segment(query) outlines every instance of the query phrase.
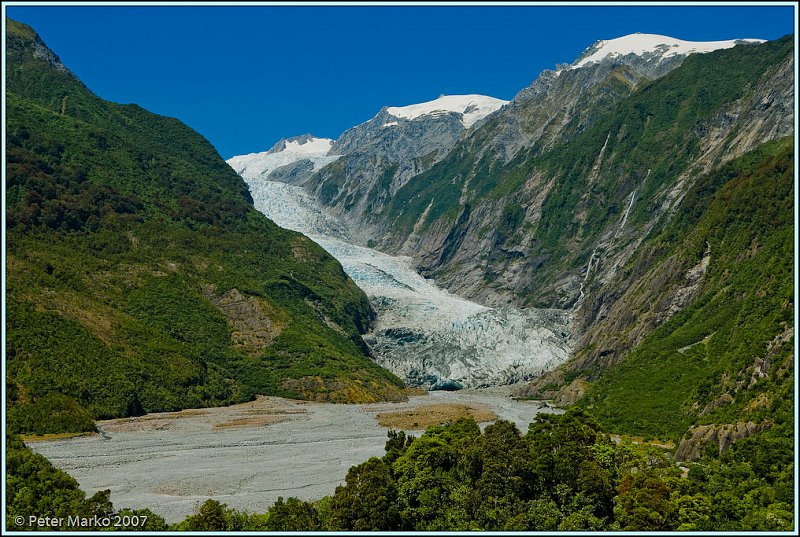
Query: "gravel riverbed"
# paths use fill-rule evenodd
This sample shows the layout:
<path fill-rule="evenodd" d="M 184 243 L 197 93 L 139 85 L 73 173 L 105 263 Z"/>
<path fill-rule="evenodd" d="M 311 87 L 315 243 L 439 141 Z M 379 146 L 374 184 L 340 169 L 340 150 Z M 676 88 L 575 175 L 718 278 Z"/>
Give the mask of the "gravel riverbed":
<path fill-rule="evenodd" d="M 172 523 L 191 515 L 202 502 L 211 498 L 248 512 L 264 512 L 279 496 L 315 500 L 333 493 L 337 485 L 343 484 L 348 469 L 374 456 L 383 456 L 388 429 L 378 425 L 376 414 L 442 403 L 485 405 L 500 418 L 515 422 L 523 434 L 538 412 L 554 412 L 531 401 L 516 401 L 508 397 L 509 386 L 479 390 L 463 390 L 455 392 L 432 392 L 428 395 L 410 397 L 408 402 L 359 405 L 329 404 L 264 397 L 252 402 L 228 407 L 190 410 L 97 422 L 102 434 L 60 440 L 32 442 L 28 445 L 74 477 L 88 494 L 109 488 L 115 508 L 149 508 Z M 412 431 L 417 437 L 422 431 Z"/>

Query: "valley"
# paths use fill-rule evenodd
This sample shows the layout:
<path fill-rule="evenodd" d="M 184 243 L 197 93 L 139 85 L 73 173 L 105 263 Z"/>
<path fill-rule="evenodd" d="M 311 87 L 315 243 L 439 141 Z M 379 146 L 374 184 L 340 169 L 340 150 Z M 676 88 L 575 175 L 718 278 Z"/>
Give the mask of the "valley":
<path fill-rule="evenodd" d="M 795 37 L 690 41 L 642 32 L 595 41 L 569 64 L 555 64 L 508 100 L 468 92 L 411 104 L 389 96 L 336 139 L 305 134 L 281 139 L 267 150 L 223 159 L 215 145 L 179 120 L 99 97 L 69 70 L 31 27 L 8 19 L 6 213 L 6 510 L 21 530 L 29 514 L 129 512 L 152 515 L 152 529 L 190 530 L 543 530 L 547 531 L 786 530 L 795 526 L 796 287 Z"/>
<path fill-rule="evenodd" d="M 268 397 L 230 407 L 188 410 L 97 422 L 100 434 L 71 439 L 30 443 L 31 448 L 77 479 L 82 489 L 90 494 L 109 488 L 115 507 L 132 509 L 149 508 L 173 524 L 194 513 L 199 505 L 210 498 L 252 513 L 263 512 L 279 498 L 295 497 L 309 501 L 333 494 L 336 487 L 343 484 L 348 468 L 384 454 L 388 428 L 378 425 L 377 414 L 385 412 L 397 412 L 442 404 L 484 405 L 502 419 L 514 422 L 524 432 L 538 413 L 555 412 L 532 401 L 514 401 L 508 397 L 507 387 L 488 390 L 441 391 L 412 397 L 405 403 L 379 403 L 364 405 L 328 404 Z M 416 437 L 423 431 L 410 430 Z"/>

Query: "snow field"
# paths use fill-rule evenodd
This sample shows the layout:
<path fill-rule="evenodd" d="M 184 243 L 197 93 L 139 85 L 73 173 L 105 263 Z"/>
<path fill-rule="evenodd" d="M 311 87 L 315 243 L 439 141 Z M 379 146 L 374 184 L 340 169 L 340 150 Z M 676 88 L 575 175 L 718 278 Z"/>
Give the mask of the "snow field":
<path fill-rule="evenodd" d="M 609 56 L 624 56 L 630 54 L 642 55 L 648 53 L 667 49 L 662 55 L 666 58 L 677 55 L 684 55 L 692 53 L 704 53 L 726 48 L 730 48 L 743 41 L 757 43 L 763 42 L 763 39 L 741 39 L 721 41 L 697 42 L 686 41 L 666 36 L 654 34 L 636 33 L 609 40 L 602 40 L 597 43 L 598 49 L 592 54 L 573 64 L 571 68 L 579 68 L 589 64 L 599 62 Z"/>

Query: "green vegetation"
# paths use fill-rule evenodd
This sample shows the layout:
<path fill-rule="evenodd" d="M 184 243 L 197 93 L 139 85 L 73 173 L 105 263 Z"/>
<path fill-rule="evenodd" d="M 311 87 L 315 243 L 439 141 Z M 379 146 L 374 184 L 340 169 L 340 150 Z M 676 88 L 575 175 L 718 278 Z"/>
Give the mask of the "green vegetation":
<path fill-rule="evenodd" d="M 547 197 L 542 208 L 543 215 L 537 236 L 548 246 L 556 247 L 562 241 L 564 230 L 572 228 L 583 237 L 593 237 L 606 226 L 608 219 L 621 210 L 622 203 L 636 184 L 641 185 L 636 198 L 649 200 L 667 183 L 672 183 L 701 154 L 700 139 L 697 133 L 713 114 L 754 89 L 754 83 L 771 67 L 787 59 L 793 52 L 793 40 L 789 37 L 755 46 L 742 46 L 703 54 L 689 55 L 680 67 L 661 78 L 643 85 L 613 111 L 570 142 L 556 147 L 531 163 L 530 168 L 543 169 L 550 175 L 559 174 L 562 178 Z M 587 177 L 607 139 L 606 156 L 615 163 L 610 174 L 601 174 L 598 182 L 589 185 Z M 646 203 L 637 203 L 628 221 L 632 226 L 647 218 L 648 207 Z M 503 189 L 515 190 L 525 178 L 524 171 L 513 180 L 503 182 Z M 584 206 L 587 211 L 586 217 L 573 221 L 574 213 L 564 209 Z M 588 189 L 590 204 L 580 198 Z"/>
<path fill-rule="evenodd" d="M 98 99 L 56 61 L 29 27 L 8 21 L 7 240 L 7 529 L 32 529 L 14 516 L 148 516 L 147 530 L 168 529 L 163 519 L 147 511 L 114 511 L 106 490 L 87 499 L 74 480 L 25 446 L 16 433 L 59 434 L 94 430 L 94 419 L 233 403 L 268 394 L 332 401 L 362 402 L 402 398 L 401 381 L 372 362 L 360 337 L 373 320 L 370 304 L 334 259 L 304 236 L 280 229 L 253 209 L 246 187 L 206 141 L 178 121 Z M 615 368 L 604 371 L 584 368 L 564 374 L 565 383 L 586 376 L 596 379 L 578 406 L 562 415 L 540 415 L 526 435 L 501 420 L 481 431 L 470 419 L 428 429 L 419 439 L 391 431 L 384 456 L 353 467 L 332 496 L 313 503 L 282 498 L 264 514 L 243 513 L 211 499 L 172 529 L 189 531 L 402 530 L 491 530 L 788 531 L 794 529 L 793 257 L 793 140 L 771 142 L 698 178 L 672 216 L 656 226 L 624 271 L 624 278 L 667 279 L 672 267 L 694 267 L 710 257 L 695 300 L 651 333 Z M 655 195 L 690 168 L 700 151 L 697 134 L 719 110 L 751 91 L 763 73 L 793 53 L 788 39 L 694 56 L 664 78 L 645 85 L 618 106 L 613 98 L 603 105 L 610 112 L 573 139 L 544 153 L 534 147 L 503 166 L 489 152 L 475 158 L 464 145 L 399 191 L 388 207 L 400 230 L 409 231 L 429 206 L 427 225 L 446 220 L 454 225 L 441 259 L 451 258 L 470 216 L 488 201 L 500 206 L 494 245 L 514 245 L 522 231 L 535 235 L 531 259 L 545 266 L 526 299 L 530 304 L 553 302 L 537 295 L 558 273 L 587 263 L 588 245 L 614 224 L 635 187 L 639 200 L 627 221 L 633 226 L 651 220 Z M 690 426 L 744 422 L 759 424 L 761 430 L 728 446 L 709 443 L 684 477 L 668 452 L 653 446 L 612 442 L 605 430 L 679 441 Z M 523 184 L 536 172 L 557 180 L 544 198 L 540 221 L 527 223 Z M 321 194 L 330 201 L 339 196 L 344 172 L 333 164 Z M 631 86 L 626 72 L 614 71 L 604 88 L 621 95 Z M 387 170 L 368 201 L 380 205 L 394 170 Z M 609 171 L 587 179 L 605 142 Z"/>
<path fill-rule="evenodd" d="M 98 492 L 89 498 L 80 489 L 77 482 L 66 473 L 53 467 L 47 459 L 27 448 L 17 435 L 8 435 L 6 447 L 6 502 L 7 530 L 75 531 L 95 528 L 83 528 L 78 524 L 70 524 L 70 519 L 81 518 L 108 518 L 110 522 L 109 530 L 159 531 L 167 528 L 163 518 L 146 509 L 114 511 L 109 498 L 110 490 Z M 115 526 L 116 518 L 137 516 L 137 521 L 145 520 L 139 525 Z M 46 521 L 40 527 L 38 520 L 31 523 L 30 516 L 41 518 L 56 518 L 61 520 L 55 527 Z M 18 516 L 25 522 L 19 525 Z"/>
<path fill-rule="evenodd" d="M 463 418 L 454 423 L 429 428 L 419 439 L 390 430 L 384 457 L 374 457 L 348 471 L 345 484 L 337 487 L 334 495 L 311 503 L 292 498 L 279 500 L 263 514 L 241 512 L 215 500 L 205 501 L 194 515 L 168 528 L 183 531 L 393 531 L 588 531 L 592 530 L 681 531 L 790 531 L 793 527 L 793 467 L 791 463 L 792 439 L 782 435 L 759 434 L 738 443 L 720 457 L 710 457 L 689 465 L 685 476 L 662 448 L 625 442 L 614 444 L 590 415 L 574 409 L 562 415 L 540 415 L 523 436 L 511 422 L 497 421 L 482 433 L 473 419 Z M 51 487 L 41 493 L 50 498 L 69 497 L 70 508 L 86 510 L 100 502 L 105 513 L 112 509 L 103 492 L 87 502 L 67 475 L 52 468 L 46 460 L 14 442 L 11 453 L 10 483 L 19 483 L 20 458 L 31 458 L 28 467 L 49 473 Z M 13 491 L 14 508 L 32 508 L 24 503 L 25 493 Z M 154 524 L 164 524 L 158 517 L 153 517 Z"/>
<path fill-rule="evenodd" d="M 793 336 L 788 338 L 788 330 L 793 324 L 793 295 L 792 272 L 794 253 L 793 216 L 793 140 L 785 139 L 767 144 L 700 179 L 686 196 L 673 220 L 652 240 L 653 248 L 662 255 L 646 260 L 654 267 L 642 277 L 651 278 L 677 259 L 687 259 L 689 267 L 699 262 L 708 247 L 710 258 L 701 289 L 695 301 L 654 331 L 618 366 L 601 374 L 581 403 L 590 408 L 606 427 L 617 432 L 654 436 L 678 440 L 691 424 L 724 423 L 770 420 L 774 425 L 791 424 L 793 417 Z M 704 407 L 726 395 L 731 399 L 703 413 Z"/>
<path fill-rule="evenodd" d="M 91 431 L 95 419 L 241 402 L 260 394 L 355 402 L 402 398 L 402 382 L 370 360 L 360 334 L 367 330 L 374 315 L 367 299 L 329 254 L 300 234 L 281 229 L 255 210 L 245 184 L 205 139 L 175 119 L 156 116 L 134 105 L 120 105 L 100 100 L 63 67 L 29 27 L 8 20 L 7 93 L 7 363 L 8 423 L 12 432 L 37 434 Z"/>
<path fill-rule="evenodd" d="M 488 130 L 496 127 L 490 120 L 469 139 L 461 142 L 429 171 L 413 178 L 396 194 L 382 217 L 392 224 L 392 232 L 399 242 L 405 239 L 431 203 L 425 222 L 418 228 L 421 232 L 440 225 L 453 228 L 465 206 L 480 214 L 482 205 L 497 204 L 496 218 L 503 221 L 502 238 L 523 235 L 535 238 L 527 256 L 537 276 L 520 297 L 526 305 L 541 307 L 567 307 L 559 291 L 565 274 L 585 268 L 595 242 L 617 222 L 635 188 L 637 200 L 627 220 L 627 228 L 640 226 L 656 217 L 658 197 L 703 154 L 701 138 L 721 110 L 755 91 L 762 75 L 794 54 L 792 36 L 754 46 L 744 46 L 689 56 L 680 67 L 654 81 L 640 83 L 629 97 L 612 99 L 599 106 L 581 132 L 575 125 L 565 130 L 564 141 L 546 149 L 537 145 L 521 151 L 506 164 L 490 150 L 476 151 Z M 506 206 L 529 207 L 544 192 L 539 221 L 508 220 Z M 626 95 L 627 80 L 622 70 L 615 70 L 597 91 Z M 508 260 L 500 254 L 487 257 L 486 273 L 493 273 Z M 604 163 L 596 173 L 592 171 L 604 146 Z M 451 269 L 445 260 L 436 269 L 445 272 Z M 527 182 L 533 177 L 540 177 L 533 188 Z"/>

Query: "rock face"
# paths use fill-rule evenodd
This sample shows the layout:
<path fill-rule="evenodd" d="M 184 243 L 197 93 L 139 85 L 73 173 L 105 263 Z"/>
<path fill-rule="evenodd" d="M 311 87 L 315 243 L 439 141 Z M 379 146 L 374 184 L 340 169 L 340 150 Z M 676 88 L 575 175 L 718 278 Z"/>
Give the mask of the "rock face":
<path fill-rule="evenodd" d="M 255 357 L 261 355 L 264 351 L 280 333 L 286 324 L 272 319 L 277 317 L 277 312 L 273 311 L 264 301 L 254 296 L 245 296 L 237 289 L 231 289 L 220 295 L 215 294 L 215 286 L 209 285 L 203 289 L 204 296 L 222 312 L 228 320 L 231 327 L 231 337 L 234 347 L 238 348 Z"/>
<path fill-rule="evenodd" d="M 757 424 L 753 422 L 738 422 L 733 424 L 715 425 L 702 425 L 691 428 L 679 445 L 675 455 L 675 460 L 680 462 L 698 460 L 709 446 L 716 446 L 720 454 L 729 448 L 731 444 L 770 427 L 769 421 Z"/>
<path fill-rule="evenodd" d="M 344 132 L 331 148 L 332 153 L 344 155 L 340 161 L 319 171 L 306 183 L 306 187 L 323 204 L 353 223 L 353 231 L 364 244 L 375 238 L 373 229 L 364 226 L 366 221 L 380 214 L 395 194 L 412 177 L 426 171 L 445 156 L 464 133 L 502 107 L 507 101 L 480 95 L 452 95 L 440 97 L 432 101 L 401 107 L 383 107 L 374 118 Z"/>

